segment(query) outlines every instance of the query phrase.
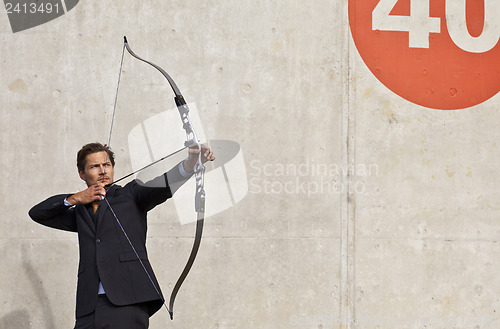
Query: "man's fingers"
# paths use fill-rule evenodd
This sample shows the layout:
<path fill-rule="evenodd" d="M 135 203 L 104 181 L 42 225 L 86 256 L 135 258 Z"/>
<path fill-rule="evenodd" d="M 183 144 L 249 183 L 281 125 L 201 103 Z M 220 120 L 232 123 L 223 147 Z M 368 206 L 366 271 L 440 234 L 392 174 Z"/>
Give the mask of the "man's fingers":
<path fill-rule="evenodd" d="M 104 198 L 106 194 L 106 192 L 104 188 L 102 187 L 101 187 L 98 192 L 98 194 L 101 200 L 104 199 Z"/>
<path fill-rule="evenodd" d="M 216 159 L 215 158 L 211 149 L 207 146 L 203 144 L 201 144 L 202 163 L 203 162 L 209 161 L 213 161 Z M 199 156 L 200 152 L 200 148 L 196 146 L 193 146 L 189 148 L 189 154 L 190 158 L 194 161 L 195 157 Z"/>
<path fill-rule="evenodd" d="M 216 158 L 213 155 L 213 153 L 210 148 L 207 148 L 204 154 L 205 158 L 210 161 L 212 161 Z"/>
<path fill-rule="evenodd" d="M 95 201 L 104 199 L 105 195 L 106 195 L 106 191 L 102 185 L 102 184 L 97 183 L 99 184 L 93 185 L 94 189 L 92 192 L 92 196 L 94 197 Z"/>

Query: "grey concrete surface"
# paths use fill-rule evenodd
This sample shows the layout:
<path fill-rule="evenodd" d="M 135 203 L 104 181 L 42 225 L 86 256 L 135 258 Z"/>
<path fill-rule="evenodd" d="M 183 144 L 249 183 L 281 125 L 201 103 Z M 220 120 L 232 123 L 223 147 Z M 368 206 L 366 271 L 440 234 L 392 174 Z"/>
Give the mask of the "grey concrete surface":
<path fill-rule="evenodd" d="M 208 139 L 232 140 L 240 144 L 248 179 L 248 192 L 243 200 L 206 220 L 204 236 L 197 260 L 177 298 L 173 323 L 164 309 L 151 318 L 151 328 L 498 328 L 499 301 L 499 202 L 497 167 L 499 130 L 498 95 L 472 109 L 449 111 L 429 110 L 405 101 L 380 84 L 362 62 L 349 35 L 346 1 L 82 1 L 70 11 L 53 21 L 13 34 L 6 15 L 0 15 L 1 158 L 0 201 L 5 211 L 0 226 L 0 328 L 73 328 L 78 248 L 76 235 L 39 226 L 28 218 L 27 211 L 36 203 L 53 194 L 78 191 L 85 187 L 76 172 L 76 150 L 89 141 L 107 142 L 117 84 L 124 34 L 136 53 L 168 70 L 188 100 L 196 103 Z M 172 93 L 159 73 L 125 54 L 111 145 L 117 155 L 116 177 L 130 172 L 127 135 L 133 127 L 150 117 L 173 106 Z M 179 225 L 172 202 L 155 209 L 149 216 L 148 251 L 164 295 L 169 295 L 187 259 L 193 239 L 194 224 Z"/>

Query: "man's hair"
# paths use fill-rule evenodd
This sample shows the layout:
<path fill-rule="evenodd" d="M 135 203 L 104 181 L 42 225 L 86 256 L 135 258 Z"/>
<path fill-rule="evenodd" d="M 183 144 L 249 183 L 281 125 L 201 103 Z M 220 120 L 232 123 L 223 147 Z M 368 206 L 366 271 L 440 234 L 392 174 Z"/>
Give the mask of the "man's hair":
<path fill-rule="evenodd" d="M 114 154 L 111 150 L 109 146 L 97 142 L 95 143 L 90 143 L 85 145 L 78 151 L 77 156 L 77 167 L 79 171 L 84 171 L 86 163 L 86 159 L 87 155 L 103 151 L 107 153 L 109 159 L 113 167 L 115 166 Z"/>

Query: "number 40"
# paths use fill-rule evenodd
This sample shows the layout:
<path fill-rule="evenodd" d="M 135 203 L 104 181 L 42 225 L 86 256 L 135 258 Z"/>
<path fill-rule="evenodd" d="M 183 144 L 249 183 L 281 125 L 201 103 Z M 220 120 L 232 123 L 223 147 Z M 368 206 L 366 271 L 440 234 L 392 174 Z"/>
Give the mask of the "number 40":
<path fill-rule="evenodd" d="M 430 17 L 430 0 L 410 0 L 410 16 L 404 16 L 390 15 L 390 13 L 399 0 L 380 0 L 372 13 L 372 30 L 393 31 L 402 31 L 409 32 L 409 48 L 429 48 L 429 37 L 430 33 L 440 33 L 440 17 Z M 482 53 L 491 50 L 497 43 L 500 38 L 500 0 L 473 0 L 476 1 L 484 1 L 484 25 L 483 30 L 480 36 L 476 37 L 471 36 L 467 28 L 466 17 L 466 0 L 446 0 L 446 24 L 451 38 L 456 45 L 465 51 L 475 53 Z"/>

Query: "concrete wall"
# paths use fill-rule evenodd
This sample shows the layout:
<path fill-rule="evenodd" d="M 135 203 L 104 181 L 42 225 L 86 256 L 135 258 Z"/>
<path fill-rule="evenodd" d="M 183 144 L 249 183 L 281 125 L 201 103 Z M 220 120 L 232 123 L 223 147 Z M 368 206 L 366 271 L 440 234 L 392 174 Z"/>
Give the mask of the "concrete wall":
<path fill-rule="evenodd" d="M 135 52 L 168 70 L 189 102 L 195 102 L 208 140 L 232 140 L 240 144 L 248 186 L 244 199 L 206 219 L 204 236 L 197 260 L 177 298 L 173 323 L 164 309 L 151 318 L 151 328 L 498 328 L 500 281 L 496 275 L 500 258 L 498 218 L 500 207 L 499 179 L 495 170 L 500 158 L 497 145 L 500 101 L 497 95 L 472 107 L 447 112 L 422 106 L 395 94 L 368 67 L 356 47 L 349 29 L 348 1 L 94 1 L 81 1 L 63 16 L 38 26 L 13 34 L 6 14 L 0 15 L 1 158 L 0 201 L 5 211 L 0 226 L 0 328 L 73 328 L 78 250 L 76 234 L 48 229 L 31 221 L 26 212 L 36 203 L 53 194 L 83 190 L 75 165 L 76 151 L 86 142 L 108 139 L 122 51 L 122 39 L 125 34 Z M 161 75 L 125 53 L 112 146 L 117 154 L 116 176 L 127 174 L 131 167 L 127 135 L 135 125 L 173 106 L 172 94 Z M 169 295 L 190 251 L 195 224 L 181 225 L 171 201 L 150 213 L 148 239 L 150 258 L 165 295 Z M 217 187 L 211 187 L 206 198 L 218 198 Z M 226 155 L 222 147 L 214 151 Z"/>

